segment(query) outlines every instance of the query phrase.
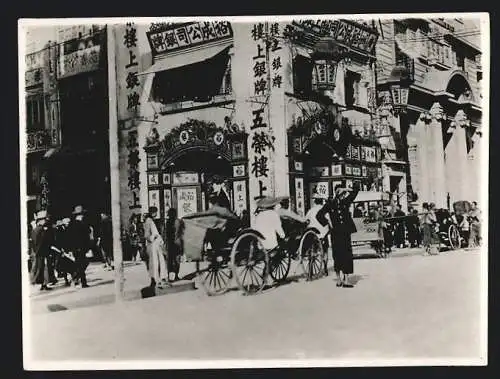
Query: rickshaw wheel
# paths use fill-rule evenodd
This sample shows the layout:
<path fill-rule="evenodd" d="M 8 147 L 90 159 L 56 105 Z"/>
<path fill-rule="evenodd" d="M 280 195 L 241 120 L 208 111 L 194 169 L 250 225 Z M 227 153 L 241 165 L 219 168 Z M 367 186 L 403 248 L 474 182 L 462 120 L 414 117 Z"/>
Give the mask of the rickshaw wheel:
<path fill-rule="evenodd" d="M 252 231 L 248 231 L 241 234 L 233 243 L 231 254 L 231 268 L 239 288 L 246 294 L 254 294 L 260 292 L 264 287 L 266 283 L 268 264 L 268 256 L 267 252 L 264 248 L 258 235 Z"/>
<path fill-rule="evenodd" d="M 317 233 L 312 230 L 307 230 L 301 238 L 299 250 L 301 258 L 301 264 L 306 275 L 306 280 L 313 280 L 318 278 L 325 274 L 325 253 L 323 250 L 322 244 Z"/>
<path fill-rule="evenodd" d="M 230 285 L 232 280 L 232 272 L 230 268 L 227 263 L 227 259 L 220 256 L 218 256 L 211 260 L 208 267 L 206 271 L 201 274 L 201 282 L 206 292 L 209 296 L 213 296 L 220 295 L 228 291 Z"/>
<path fill-rule="evenodd" d="M 269 273 L 274 281 L 280 283 L 284 281 L 288 276 L 291 265 L 291 257 L 289 253 L 282 249 L 278 249 L 274 254 L 269 257 Z"/>
<path fill-rule="evenodd" d="M 450 246 L 453 250 L 460 249 L 461 245 L 460 234 L 458 229 L 456 225 L 450 225 L 450 226 L 448 230 L 448 239 Z"/>

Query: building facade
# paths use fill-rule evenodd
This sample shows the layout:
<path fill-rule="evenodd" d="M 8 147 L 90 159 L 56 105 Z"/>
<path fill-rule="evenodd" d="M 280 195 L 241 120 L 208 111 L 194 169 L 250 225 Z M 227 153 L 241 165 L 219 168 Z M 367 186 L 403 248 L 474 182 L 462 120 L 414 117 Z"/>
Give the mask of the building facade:
<path fill-rule="evenodd" d="M 256 196 L 290 196 L 292 208 L 302 215 L 309 209 L 313 192 L 330 195 L 337 183 L 350 186 L 359 181 L 363 191 L 381 192 L 385 190 L 382 167 L 383 149 L 380 140 L 382 131 L 377 114 L 375 48 L 379 35 L 371 23 L 341 20 L 327 21 L 309 21 L 284 23 L 260 23 L 198 22 L 141 26 L 130 24 L 113 27 L 116 55 L 116 76 L 120 141 L 121 219 L 126 224 L 133 214 L 146 212 L 149 206 L 157 206 L 161 220 L 170 206 L 176 208 L 180 216 L 206 209 L 212 181 L 215 176 L 222 177 L 232 209 L 238 214 L 247 211 L 253 215 Z"/>
<path fill-rule="evenodd" d="M 26 88 L 27 93 L 26 106 L 28 137 L 27 176 L 30 214 L 39 209 L 47 209 L 54 218 L 69 216 L 74 206 L 81 203 L 92 215 L 101 212 L 110 213 L 108 126 L 108 82 L 106 46 L 106 29 L 98 26 L 75 26 L 68 28 L 53 29 L 58 41 L 49 41 L 42 50 L 27 55 Z"/>
<path fill-rule="evenodd" d="M 481 156 L 480 145 L 482 117 L 481 101 L 482 57 L 479 45 L 480 25 L 472 20 L 464 19 L 402 19 L 381 21 L 379 25 L 380 37 L 376 49 L 378 69 L 377 75 L 379 94 L 379 106 L 386 110 L 382 113 L 382 119 L 393 134 L 397 135 L 399 143 L 391 153 L 395 159 L 387 165 L 392 172 L 406 173 L 410 201 L 419 206 L 424 202 L 433 202 L 440 208 L 451 208 L 454 202 L 462 200 L 478 201 L 479 193 Z M 406 87 L 406 92 L 399 92 L 405 99 L 395 99 L 389 92 L 389 84 Z M 405 103 L 404 111 L 392 108 L 390 103 Z M 409 162 L 405 170 L 404 164 L 399 160 Z M 405 74 L 394 77 L 397 72 Z"/>

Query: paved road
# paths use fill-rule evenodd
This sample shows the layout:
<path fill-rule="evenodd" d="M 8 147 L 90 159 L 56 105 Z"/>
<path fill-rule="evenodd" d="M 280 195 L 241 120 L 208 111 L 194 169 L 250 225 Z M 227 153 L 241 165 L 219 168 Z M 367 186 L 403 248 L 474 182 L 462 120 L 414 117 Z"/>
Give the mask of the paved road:
<path fill-rule="evenodd" d="M 454 251 L 435 256 L 409 256 L 401 259 L 373 260 L 360 260 L 355 262 L 356 288 L 336 288 L 332 276 L 312 282 L 301 282 L 284 285 L 255 296 L 243 296 L 238 292 L 231 292 L 219 297 L 206 297 L 201 290 L 124 303 L 121 307 L 109 305 L 31 316 L 33 358 L 39 360 L 118 360 L 223 359 L 375 359 L 477 358 L 481 355 L 480 322 L 480 253 L 476 251 Z"/>

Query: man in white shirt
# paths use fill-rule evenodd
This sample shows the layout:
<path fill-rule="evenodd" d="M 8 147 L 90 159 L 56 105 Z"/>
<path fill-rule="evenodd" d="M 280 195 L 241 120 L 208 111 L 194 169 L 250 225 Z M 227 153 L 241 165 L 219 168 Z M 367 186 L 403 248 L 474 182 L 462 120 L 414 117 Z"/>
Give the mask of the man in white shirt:
<path fill-rule="evenodd" d="M 165 259 L 162 250 L 163 241 L 154 222 L 154 220 L 158 211 L 157 207 L 149 207 L 149 211 L 145 218 L 144 227 L 144 236 L 149 259 L 149 265 L 148 269 L 151 280 L 151 287 L 156 286 L 159 288 L 163 288 L 163 283 L 168 284 L 168 279 Z"/>
<path fill-rule="evenodd" d="M 282 226 L 280 217 L 276 210 L 280 200 L 272 198 L 266 197 L 257 202 L 258 213 L 255 219 L 255 230 L 262 234 L 264 236 L 263 247 L 268 251 L 277 247 L 278 243 L 277 235 L 281 238 L 285 238 L 285 234 Z"/>
<path fill-rule="evenodd" d="M 319 237 L 323 239 L 329 230 L 328 225 L 323 226 L 317 219 L 317 214 L 319 210 L 323 207 L 324 202 L 326 199 L 317 193 L 313 195 L 313 205 L 307 213 L 305 217 L 309 222 L 308 226 L 317 229 L 319 232 Z"/>

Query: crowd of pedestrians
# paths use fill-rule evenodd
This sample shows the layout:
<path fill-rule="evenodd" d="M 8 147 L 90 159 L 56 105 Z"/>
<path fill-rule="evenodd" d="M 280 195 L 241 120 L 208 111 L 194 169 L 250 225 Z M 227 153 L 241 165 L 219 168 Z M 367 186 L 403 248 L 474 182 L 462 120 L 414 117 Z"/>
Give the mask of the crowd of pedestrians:
<path fill-rule="evenodd" d="M 108 270 L 113 270 L 112 231 L 111 220 L 107 214 L 101 213 L 99 222 L 94 225 L 90 223 L 85 209 L 80 205 L 74 207 L 71 217 L 66 217 L 53 221 L 45 209 L 36 213 L 34 219 L 29 225 L 29 252 L 28 267 L 30 274 L 30 280 L 33 285 L 40 285 L 40 291 L 50 291 L 58 282 L 62 278 L 65 286 L 75 285 L 84 288 L 88 287 L 86 272 L 90 260 L 96 257 L 102 258 L 105 266 Z"/>

